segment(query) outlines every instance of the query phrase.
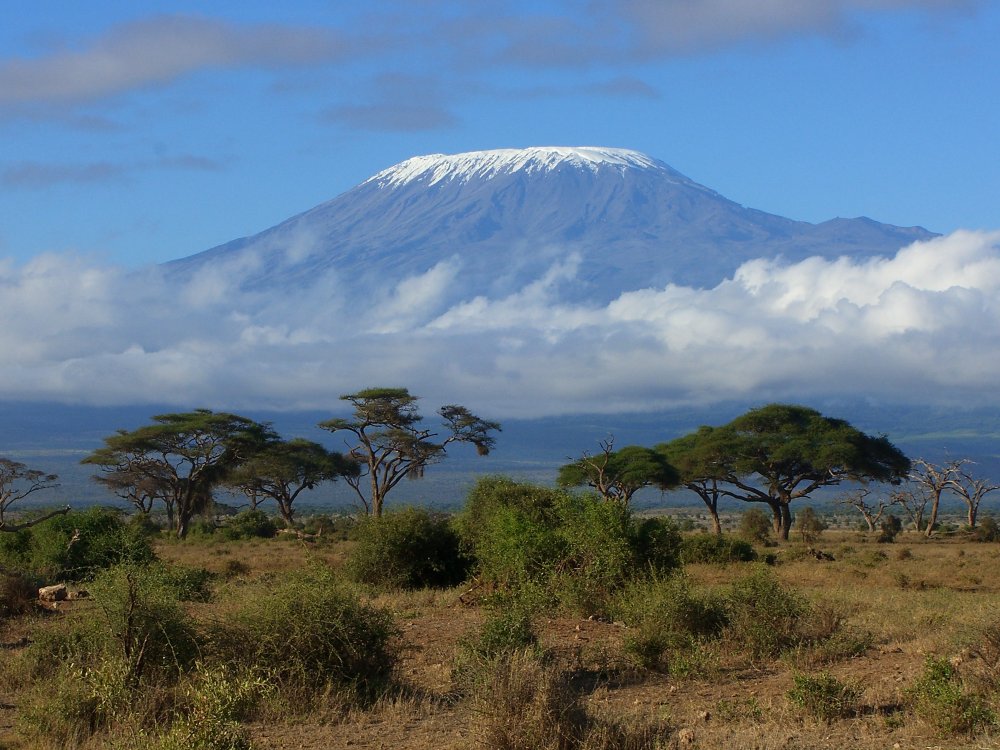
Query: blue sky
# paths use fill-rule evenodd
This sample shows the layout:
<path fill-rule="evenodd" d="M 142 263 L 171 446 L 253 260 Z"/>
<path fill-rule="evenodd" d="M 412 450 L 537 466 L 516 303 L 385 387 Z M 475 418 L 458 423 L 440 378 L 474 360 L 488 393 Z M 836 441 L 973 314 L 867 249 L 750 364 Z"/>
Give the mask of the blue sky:
<path fill-rule="evenodd" d="M 0 29 L 0 257 L 19 265 L 46 252 L 75 253 L 130 267 L 182 257 L 267 227 L 339 194 L 382 168 L 417 154 L 538 145 L 605 145 L 643 150 L 740 203 L 809 222 L 858 215 L 948 233 L 960 228 L 996 229 L 1000 186 L 1000 4 L 970 0 L 767 0 L 567 0 L 547 2 L 385 0 L 367 3 L 311 2 L 66 2 L 8 3 Z"/>
<path fill-rule="evenodd" d="M 336 409 L 339 394 L 374 385 L 404 385 L 435 404 L 457 402 L 496 417 L 653 409 L 725 401 L 812 401 L 827 397 L 970 407 L 1000 404 L 996 381 L 1000 363 L 1000 3 L 969 0 L 421 0 L 361 2 L 6 2 L 0 35 L 0 400 L 222 408 Z M 248 268 L 222 266 L 184 281 L 154 266 L 273 226 L 414 155 L 531 146 L 611 146 L 643 151 L 743 205 L 806 221 L 862 216 L 902 226 L 921 225 L 945 236 L 900 249 L 894 257 L 748 261 L 713 290 L 682 286 L 625 290 L 609 304 L 568 300 L 554 280 L 576 274 L 572 243 L 541 254 L 552 266 L 511 292 L 473 300 L 461 283 L 462 254 L 368 290 L 330 269 L 293 292 L 242 284 Z"/>

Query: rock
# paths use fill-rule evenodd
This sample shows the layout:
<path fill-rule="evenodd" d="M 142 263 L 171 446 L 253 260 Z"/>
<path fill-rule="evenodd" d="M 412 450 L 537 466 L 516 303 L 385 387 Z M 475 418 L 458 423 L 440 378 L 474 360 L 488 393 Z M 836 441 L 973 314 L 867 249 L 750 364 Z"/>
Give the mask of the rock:
<path fill-rule="evenodd" d="M 43 587 L 38 590 L 38 599 L 44 602 L 54 602 L 66 600 L 68 596 L 67 588 L 65 584 L 59 584 L 50 586 Z"/>

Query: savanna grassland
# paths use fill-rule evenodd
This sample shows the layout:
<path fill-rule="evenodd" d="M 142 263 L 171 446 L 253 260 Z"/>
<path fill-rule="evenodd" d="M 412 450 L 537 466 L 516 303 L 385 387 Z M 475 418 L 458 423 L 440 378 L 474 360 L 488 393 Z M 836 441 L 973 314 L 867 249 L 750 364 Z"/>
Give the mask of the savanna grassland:
<path fill-rule="evenodd" d="M 311 518 L 298 533 L 280 533 L 258 514 L 219 524 L 199 522 L 183 542 L 133 521 L 99 522 L 100 510 L 78 516 L 71 530 L 100 528 L 114 537 L 113 551 L 95 544 L 79 559 L 60 558 L 64 538 L 54 531 L 35 540 L 34 558 L 6 539 L 0 639 L 0 748 L 681 748 L 994 748 L 1000 736 L 1000 545 L 955 533 L 930 537 L 903 530 L 892 543 L 876 543 L 874 534 L 841 528 L 825 530 L 810 542 L 741 541 L 734 532 L 717 539 L 661 518 L 639 518 L 598 498 L 495 481 L 482 483 L 457 519 L 413 509 L 387 513 L 380 522 Z M 89 595 L 41 608 L 34 599 L 35 585 L 60 579 Z M 33 560 L 31 573 L 13 573 L 10 560 Z"/>

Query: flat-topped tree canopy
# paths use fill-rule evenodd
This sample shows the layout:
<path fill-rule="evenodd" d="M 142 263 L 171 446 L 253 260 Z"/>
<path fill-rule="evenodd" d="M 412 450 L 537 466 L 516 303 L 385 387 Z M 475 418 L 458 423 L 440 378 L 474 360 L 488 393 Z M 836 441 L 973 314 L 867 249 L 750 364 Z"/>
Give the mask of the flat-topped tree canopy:
<path fill-rule="evenodd" d="M 910 469 L 910 460 L 883 435 L 874 436 L 863 433 L 844 420 L 827 417 L 815 410 L 804 406 L 775 403 L 751 410 L 713 432 L 713 439 L 721 440 L 727 455 L 727 482 L 738 490 L 724 493 L 743 500 L 764 502 L 770 505 L 774 514 L 776 530 L 786 539 L 791 526 L 790 502 L 805 497 L 821 487 L 837 485 L 844 481 L 867 482 L 900 482 Z"/>
<path fill-rule="evenodd" d="M 179 537 L 184 537 L 191 519 L 211 502 L 213 490 L 241 464 L 279 437 L 270 426 L 235 414 L 198 409 L 190 412 L 162 414 L 151 417 L 153 423 L 131 431 L 120 430 L 105 439 L 106 444 L 81 462 L 100 466 L 103 473 L 96 478 L 117 493 L 141 507 L 140 502 L 159 500 L 166 505 L 168 515 Z"/>
<path fill-rule="evenodd" d="M 635 493 L 642 488 L 651 486 L 666 490 L 677 486 L 680 478 L 678 472 L 662 454 L 653 449 L 640 446 L 627 446 L 615 451 L 613 437 L 601 442 L 601 452 L 597 454 L 584 453 L 579 459 L 560 468 L 556 482 L 563 487 L 589 486 L 595 489 L 603 498 L 627 505 Z"/>

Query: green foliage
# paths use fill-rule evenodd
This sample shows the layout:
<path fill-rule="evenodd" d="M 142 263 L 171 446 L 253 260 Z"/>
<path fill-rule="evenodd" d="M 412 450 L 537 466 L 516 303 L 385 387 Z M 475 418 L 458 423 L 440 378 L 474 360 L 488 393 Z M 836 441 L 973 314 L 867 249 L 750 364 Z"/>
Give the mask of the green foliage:
<path fill-rule="evenodd" d="M 470 560 L 461 554 L 459 540 L 446 515 L 421 508 L 409 507 L 386 512 L 380 517 L 368 517 L 362 520 L 355 531 L 356 545 L 351 552 L 346 568 L 354 580 L 383 589 L 411 589 L 435 586 L 451 586 L 466 579 Z"/>
<path fill-rule="evenodd" d="M 753 663 L 776 657 L 784 650 L 800 642 L 799 624 L 808 611 L 806 601 L 795 593 L 782 587 L 772 572 L 765 568 L 760 568 L 734 583 L 726 599 L 728 625 L 726 636 L 733 644 L 744 651 Z"/>
<path fill-rule="evenodd" d="M 722 601 L 713 595 L 695 592 L 687 578 L 679 573 L 669 577 L 633 581 L 616 596 L 613 608 L 614 617 L 628 625 L 624 646 L 626 653 L 641 667 L 670 673 L 676 676 L 685 676 L 706 671 L 710 665 L 710 654 L 704 646 L 705 642 L 718 637 L 726 623 L 726 612 Z"/>
<path fill-rule="evenodd" d="M 244 589 L 240 594 L 242 605 L 214 634 L 217 659 L 235 666 L 261 669 L 278 687 L 304 690 L 307 694 L 327 686 L 357 690 L 362 695 L 377 691 L 391 676 L 397 657 L 396 628 L 389 612 L 361 603 L 328 569 L 315 568 L 271 580 L 251 593 Z"/>
<path fill-rule="evenodd" d="M 164 565 L 162 569 L 164 585 L 173 591 L 179 602 L 207 602 L 211 600 L 213 595 L 212 587 L 216 576 L 210 570 L 180 565 Z"/>
<path fill-rule="evenodd" d="M 200 750 L 248 750 L 252 747 L 247 730 L 240 726 L 239 722 L 253 717 L 261 703 L 274 696 L 275 690 L 262 674 L 253 670 L 237 673 L 228 667 L 200 665 L 183 688 L 177 717 L 166 734 L 154 745 L 159 750 L 186 750 L 191 747 Z"/>
<path fill-rule="evenodd" d="M 924 667 L 924 672 L 909 692 L 916 713 L 943 735 L 968 734 L 997 726 L 997 717 L 979 694 L 966 692 L 956 671 L 947 660 L 928 657 Z"/>
<path fill-rule="evenodd" d="M 47 580 L 83 580 L 106 568 L 126 562 L 139 563 L 151 561 L 154 557 L 149 538 L 140 527 L 125 523 L 119 511 L 93 506 L 84 512 L 57 516 L 37 525 L 14 533 L 0 534 L 0 564 L 41 576 Z"/>
<path fill-rule="evenodd" d="M 627 446 L 617 451 L 613 451 L 613 439 L 602 443 L 602 452 L 597 455 L 585 454 L 575 462 L 563 466 L 559 471 L 557 482 L 560 486 L 567 487 L 589 486 L 596 490 L 604 499 L 627 504 L 636 491 L 646 486 L 655 486 L 665 490 L 677 486 L 681 475 L 667 460 L 662 452 L 639 446 Z"/>
<path fill-rule="evenodd" d="M 747 542 L 764 544 L 769 541 L 772 529 L 772 521 L 762 509 L 754 507 L 747 510 L 742 514 L 737 534 Z"/>
<path fill-rule="evenodd" d="M 857 686 L 845 684 L 826 671 L 816 676 L 793 675 L 794 687 L 788 691 L 787 696 L 790 702 L 802 709 L 812 716 L 827 722 L 837 719 L 848 718 L 857 713 L 862 692 Z"/>
<path fill-rule="evenodd" d="M 277 527 L 273 519 L 261 510 L 255 509 L 244 511 L 230 518 L 217 532 L 221 538 L 232 541 L 243 539 L 264 538 L 273 538 L 277 532 Z"/>
<path fill-rule="evenodd" d="M 458 523 L 465 545 L 475 554 L 481 581 L 515 589 L 530 583 L 546 588 L 556 600 L 573 610 L 585 614 L 596 614 L 606 609 L 611 595 L 627 581 L 638 576 L 671 570 L 678 565 L 678 534 L 668 519 L 649 519 L 636 523 L 626 507 L 618 503 L 610 503 L 595 495 L 574 495 L 563 491 L 518 484 L 503 478 L 491 478 L 480 482 L 470 495 L 468 504 Z"/>
<path fill-rule="evenodd" d="M 129 687 L 134 688 L 151 676 L 175 676 L 192 665 L 200 652 L 195 624 L 180 603 L 178 582 L 167 567 L 158 564 L 146 565 L 126 563 L 101 572 L 89 586 L 99 613 L 94 642 L 100 653 L 121 659 L 125 670 L 123 678 Z"/>
<path fill-rule="evenodd" d="M 738 539 L 728 535 L 702 534 L 698 534 L 683 537 L 680 550 L 681 561 L 685 564 L 702 563 L 720 564 L 724 565 L 739 562 L 751 562 L 757 559 L 757 555 L 750 543 L 742 539 Z"/>

